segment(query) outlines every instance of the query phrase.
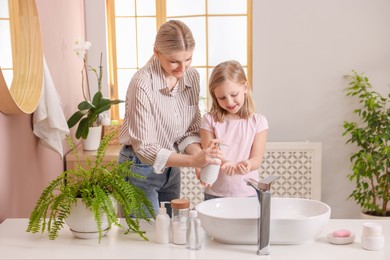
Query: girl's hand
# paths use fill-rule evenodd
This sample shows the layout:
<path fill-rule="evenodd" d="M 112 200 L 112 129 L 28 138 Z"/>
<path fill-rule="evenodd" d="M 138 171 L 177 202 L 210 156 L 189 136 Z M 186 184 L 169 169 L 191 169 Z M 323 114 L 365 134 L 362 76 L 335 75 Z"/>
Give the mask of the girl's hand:
<path fill-rule="evenodd" d="M 247 174 L 249 171 L 250 173 L 251 165 L 251 164 L 249 160 L 244 161 L 240 162 L 236 165 L 237 173 L 240 174 L 244 175 Z"/>
<path fill-rule="evenodd" d="M 236 170 L 237 165 L 229 161 L 225 161 L 221 166 L 221 173 L 223 173 L 229 176 L 234 175 L 237 170 L 237 168 Z"/>
<path fill-rule="evenodd" d="M 224 162 L 221 167 L 221 172 L 225 174 L 230 176 L 236 174 L 240 174 L 244 175 L 248 173 L 249 172 L 251 168 L 251 164 L 249 160 L 245 160 L 247 161 L 243 161 L 236 164 L 233 163 L 228 161 Z"/>

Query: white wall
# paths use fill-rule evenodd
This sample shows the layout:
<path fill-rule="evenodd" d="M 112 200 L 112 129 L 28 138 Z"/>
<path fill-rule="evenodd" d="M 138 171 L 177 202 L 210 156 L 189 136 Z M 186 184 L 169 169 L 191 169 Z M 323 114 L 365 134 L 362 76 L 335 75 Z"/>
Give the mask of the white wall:
<path fill-rule="evenodd" d="M 58 154 L 38 142 L 38 138 L 33 134 L 32 123 L 32 114 L 11 115 L 0 113 L 0 223 L 7 218 L 24 218 L 29 217 L 41 193 L 48 183 L 64 171 L 64 161 Z M 41 0 L 36 0 L 42 37 L 43 50 L 48 67 L 56 89 L 61 99 L 62 107 L 65 117 L 69 118 L 74 112 L 82 98 L 81 87 L 81 75 L 82 61 L 78 59 L 73 50 L 75 39 L 84 35 L 84 18 L 83 13 L 84 9 L 83 0 L 57 0 L 53 1 Z M 64 139 L 63 143 L 64 155 L 70 150 Z M 73 136 L 76 128 L 71 129 Z"/>
<path fill-rule="evenodd" d="M 107 37 L 107 31 L 106 27 L 107 23 L 106 18 L 106 11 L 105 0 L 84 0 L 85 10 L 85 29 L 86 33 L 85 40 L 89 41 L 92 43 L 91 47 L 88 52 L 88 57 L 90 65 L 98 69 L 100 62 L 100 54 L 103 53 L 103 57 L 102 62 L 103 68 L 102 91 L 103 95 L 109 97 L 108 76 Z M 96 77 L 91 71 L 89 77 L 92 81 L 91 88 L 93 94 L 97 90 Z"/>
<path fill-rule="evenodd" d="M 351 74 L 352 69 L 366 74 L 378 92 L 387 93 L 390 80 L 390 1 L 386 0 L 367 1 L 363 0 L 253 0 L 253 84 L 257 110 L 267 116 L 270 126 L 269 141 L 317 141 L 323 143 L 322 178 L 322 200 L 332 207 L 332 218 L 359 217 L 359 209 L 353 200 L 346 200 L 354 186 L 346 177 L 349 172 L 349 156 L 355 147 L 345 144 L 346 137 L 342 137 L 342 121 L 352 119 L 351 112 L 355 105 L 352 100 L 344 95 L 343 90 L 349 82 L 342 75 Z"/>

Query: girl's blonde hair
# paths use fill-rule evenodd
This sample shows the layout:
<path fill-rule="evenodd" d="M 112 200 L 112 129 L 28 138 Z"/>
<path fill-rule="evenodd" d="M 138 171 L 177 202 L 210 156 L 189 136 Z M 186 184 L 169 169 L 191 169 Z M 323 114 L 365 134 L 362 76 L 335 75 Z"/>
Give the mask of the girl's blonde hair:
<path fill-rule="evenodd" d="M 252 95 L 252 90 L 248 83 L 246 75 L 244 70 L 240 63 L 234 60 L 229 60 L 219 64 L 214 68 L 210 77 L 209 86 L 209 92 L 212 99 L 212 106 L 210 112 L 216 122 L 223 122 L 226 115 L 227 111 L 222 108 L 219 104 L 214 92 L 215 89 L 222 84 L 228 81 L 241 85 L 244 87 L 246 86 L 248 91 L 245 95 L 244 104 L 242 108 L 238 112 L 239 116 L 244 119 L 249 118 L 256 110 Z"/>
<path fill-rule="evenodd" d="M 195 41 L 191 31 L 187 25 L 181 21 L 177 20 L 169 20 L 160 26 L 155 39 L 154 48 L 159 52 L 164 55 L 169 55 L 175 52 L 184 51 L 192 51 L 195 47 Z"/>

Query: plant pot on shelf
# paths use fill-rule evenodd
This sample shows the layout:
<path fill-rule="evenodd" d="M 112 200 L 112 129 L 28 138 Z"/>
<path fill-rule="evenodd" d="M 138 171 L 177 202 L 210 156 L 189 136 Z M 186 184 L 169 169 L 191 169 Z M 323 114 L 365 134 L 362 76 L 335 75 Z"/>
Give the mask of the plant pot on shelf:
<path fill-rule="evenodd" d="M 97 225 L 97 221 L 95 220 L 92 212 L 84 203 L 81 198 L 77 198 L 77 202 L 71 207 L 69 217 L 64 221 L 69 227 L 74 236 L 78 238 L 87 239 L 92 239 L 99 238 L 99 230 Z M 107 215 L 101 210 L 101 228 L 102 232 L 101 236 L 105 236 L 111 228 L 111 224 L 108 220 Z M 115 199 L 111 198 L 114 207 L 117 211 L 117 204 Z"/>
<path fill-rule="evenodd" d="M 102 126 L 98 126 L 96 127 L 91 127 L 90 126 L 88 135 L 86 139 L 83 139 L 83 146 L 84 150 L 91 151 L 97 150 L 100 144 L 102 131 Z"/>

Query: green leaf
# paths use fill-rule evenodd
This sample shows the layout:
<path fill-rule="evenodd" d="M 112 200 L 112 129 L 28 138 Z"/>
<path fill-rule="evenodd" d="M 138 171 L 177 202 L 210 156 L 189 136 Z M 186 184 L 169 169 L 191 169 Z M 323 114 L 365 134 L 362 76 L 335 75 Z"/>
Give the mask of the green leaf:
<path fill-rule="evenodd" d="M 81 119 L 81 118 L 87 114 L 87 112 L 83 111 L 78 111 L 76 112 L 71 116 L 67 122 L 69 128 L 71 128 L 78 123 Z"/>
<path fill-rule="evenodd" d="M 78 109 L 81 110 L 85 110 L 89 109 L 94 108 L 94 105 L 87 101 L 83 101 L 78 105 Z"/>
<path fill-rule="evenodd" d="M 101 92 L 99 91 L 97 92 L 96 93 L 93 98 L 92 103 L 95 107 L 98 107 L 100 102 L 101 102 L 101 100 L 103 97 Z"/>
<path fill-rule="evenodd" d="M 110 109 L 111 105 L 114 105 L 122 102 L 124 101 L 118 100 L 106 100 L 109 102 L 104 102 L 103 105 L 99 106 L 99 107 L 96 112 L 98 114 L 99 114 L 105 111 Z"/>
<path fill-rule="evenodd" d="M 88 135 L 89 131 L 89 125 L 88 118 L 83 118 L 80 122 L 77 129 L 76 134 L 76 138 L 80 139 L 81 136 L 84 139 L 86 139 Z"/>

